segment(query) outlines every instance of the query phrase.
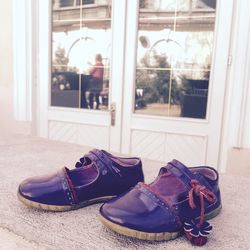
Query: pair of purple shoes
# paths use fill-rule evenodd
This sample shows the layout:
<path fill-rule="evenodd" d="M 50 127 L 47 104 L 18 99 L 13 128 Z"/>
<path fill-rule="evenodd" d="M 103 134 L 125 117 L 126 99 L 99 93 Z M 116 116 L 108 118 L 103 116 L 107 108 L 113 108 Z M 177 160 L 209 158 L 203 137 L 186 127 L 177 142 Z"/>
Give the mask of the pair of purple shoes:
<path fill-rule="evenodd" d="M 140 158 L 125 158 L 117 157 L 103 150 L 94 149 L 88 153 L 77 162 L 74 169 L 70 170 L 66 167 L 52 175 L 27 179 L 20 184 L 18 191 L 18 197 L 24 204 L 37 208 L 53 211 L 66 211 L 82 207 L 99 202 L 107 202 L 100 207 L 100 219 L 103 224 L 117 233 L 145 240 L 168 240 L 173 239 L 184 233 L 191 242 L 196 245 L 202 245 L 206 243 L 208 235 L 212 228 L 204 219 L 210 219 L 218 215 L 221 209 L 221 202 L 217 171 L 209 167 L 196 167 L 188 168 L 177 160 L 173 160 L 160 169 L 158 177 L 150 184 L 143 183 L 144 177 Z"/>

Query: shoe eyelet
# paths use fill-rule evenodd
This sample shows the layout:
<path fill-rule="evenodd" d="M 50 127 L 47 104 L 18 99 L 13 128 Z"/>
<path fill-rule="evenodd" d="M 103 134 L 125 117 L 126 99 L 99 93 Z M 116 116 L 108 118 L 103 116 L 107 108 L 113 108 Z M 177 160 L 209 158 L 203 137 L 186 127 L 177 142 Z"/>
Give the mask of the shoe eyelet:
<path fill-rule="evenodd" d="M 102 171 L 102 175 L 106 175 L 107 174 L 107 170 L 105 169 L 103 170 Z"/>

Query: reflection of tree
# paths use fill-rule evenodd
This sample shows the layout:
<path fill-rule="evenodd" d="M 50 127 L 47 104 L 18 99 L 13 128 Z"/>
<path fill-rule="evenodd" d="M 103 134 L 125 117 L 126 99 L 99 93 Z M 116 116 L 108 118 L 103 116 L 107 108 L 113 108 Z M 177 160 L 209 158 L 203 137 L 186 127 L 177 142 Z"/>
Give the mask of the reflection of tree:
<path fill-rule="evenodd" d="M 56 71 L 62 71 L 64 72 L 68 71 L 75 72 L 77 71 L 77 68 L 76 67 L 72 67 L 68 66 L 69 60 L 69 58 L 64 54 L 66 54 L 65 49 L 58 46 L 55 52 L 55 58 L 53 62 L 53 69 L 56 73 Z"/>
<path fill-rule="evenodd" d="M 147 63 L 153 60 L 149 60 L 149 54 L 147 54 L 142 58 L 141 62 L 141 66 L 147 68 L 151 68 L 149 69 L 137 70 L 137 88 L 143 89 L 143 100 L 147 103 L 169 103 L 169 96 L 170 84 L 171 86 L 171 104 L 179 104 L 180 100 L 181 93 L 183 89 L 182 84 L 178 84 L 176 80 L 172 77 L 170 69 L 171 67 L 167 60 L 168 59 L 166 55 L 161 55 L 154 53 L 153 57 L 154 65 Z M 152 52 L 151 55 L 152 57 Z"/>
<path fill-rule="evenodd" d="M 139 8 L 145 8 L 146 6 L 145 0 L 140 0 L 139 3 Z"/>
<path fill-rule="evenodd" d="M 209 81 L 210 75 L 211 64 L 209 64 L 205 66 L 204 69 L 203 77 L 204 79 L 208 79 Z"/>

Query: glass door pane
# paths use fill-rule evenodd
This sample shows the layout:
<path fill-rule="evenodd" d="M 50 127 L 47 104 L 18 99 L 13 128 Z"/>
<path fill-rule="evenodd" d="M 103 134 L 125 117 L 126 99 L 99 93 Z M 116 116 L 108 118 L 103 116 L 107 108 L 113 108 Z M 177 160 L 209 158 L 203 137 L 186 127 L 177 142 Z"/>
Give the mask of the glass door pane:
<path fill-rule="evenodd" d="M 109 78 L 111 47 L 111 1 L 107 0 L 98 1 L 74 0 L 54 0 L 52 3 L 52 62 L 51 85 L 51 106 L 58 106 L 78 108 L 108 110 L 109 94 Z"/>
<path fill-rule="evenodd" d="M 213 50 L 214 31 L 216 12 L 216 0 L 169 0 L 163 1 L 141 0 L 139 7 L 138 39 L 135 96 L 135 100 L 134 113 L 177 117 L 206 118 L 207 100 L 209 85 L 209 79 L 211 67 L 211 62 Z"/>

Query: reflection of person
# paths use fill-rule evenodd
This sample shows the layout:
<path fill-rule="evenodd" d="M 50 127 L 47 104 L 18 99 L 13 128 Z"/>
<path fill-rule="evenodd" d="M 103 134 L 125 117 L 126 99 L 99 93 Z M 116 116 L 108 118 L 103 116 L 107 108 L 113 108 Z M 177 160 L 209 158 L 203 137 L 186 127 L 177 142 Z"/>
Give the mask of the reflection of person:
<path fill-rule="evenodd" d="M 95 64 L 90 71 L 90 76 L 91 74 L 92 78 L 89 88 L 90 93 L 89 96 L 89 105 L 92 110 L 93 108 L 94 99 L 95 99 L 96 105 L 96 109 L 99 109 L 99 104 L 100 104 L 99 100 L 100 92 L 102 91 L 103 83 L 103 74 L 104 70 L 103 67 L 102 58 L 101 54 L 97 54 L 95 58 Z"/>

